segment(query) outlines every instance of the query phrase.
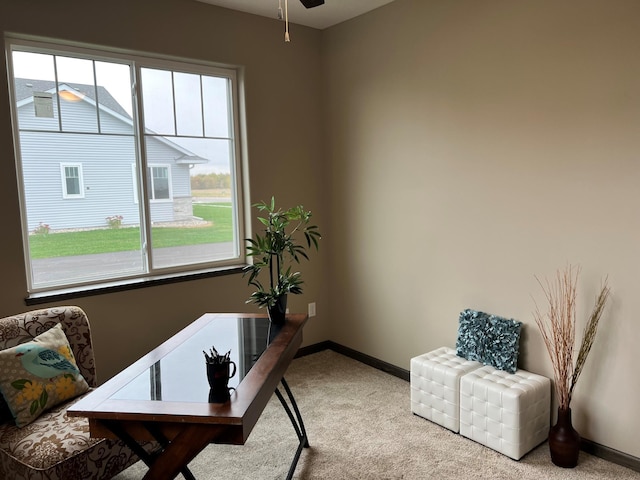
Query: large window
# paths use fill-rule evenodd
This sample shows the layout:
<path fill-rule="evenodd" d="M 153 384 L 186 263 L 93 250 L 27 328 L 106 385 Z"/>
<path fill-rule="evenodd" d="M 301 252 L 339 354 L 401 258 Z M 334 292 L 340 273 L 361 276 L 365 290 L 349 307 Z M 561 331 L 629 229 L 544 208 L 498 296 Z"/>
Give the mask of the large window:
<path fill-rule="evenodd" d="M 236 69 L 140 55 L 134 55 L 8 38 L 8 56 L 24 240 L 30 293 L 148 278 L 236 265 L 242 262 L 243 214 L 238 123 L 238 85 Z"/>

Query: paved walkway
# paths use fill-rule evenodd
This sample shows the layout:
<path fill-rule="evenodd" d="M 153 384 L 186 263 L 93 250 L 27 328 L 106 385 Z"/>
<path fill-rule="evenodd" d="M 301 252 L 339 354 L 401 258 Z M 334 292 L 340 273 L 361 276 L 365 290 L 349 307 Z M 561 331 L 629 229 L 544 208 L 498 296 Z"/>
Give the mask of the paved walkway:
<path fill-rule="evenodd" d="M 40 285 L 53 283 L 57 284 L 82 277 L 99 279 L 143 273 L 144 257 L 141 251 L 122 252 L 37 259 L 32 261 L 32 269 L 35 284 Z M 154 263 L 157 267 L 166 267 L 173 266 L 177 263 L 182 264 L 188 263 L 193 264 L 225 258 L 233 254 L 233 242 L 224 242 L 180 247 L 168 247 L 154 250 Z"/>

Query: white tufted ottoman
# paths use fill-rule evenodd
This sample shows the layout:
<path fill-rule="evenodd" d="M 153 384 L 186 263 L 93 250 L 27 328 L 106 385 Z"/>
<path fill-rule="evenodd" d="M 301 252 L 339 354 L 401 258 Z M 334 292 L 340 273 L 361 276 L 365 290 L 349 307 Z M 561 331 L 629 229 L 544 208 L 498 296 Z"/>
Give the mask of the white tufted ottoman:
<path fill-rule="evenodd" d="M 514 375 L 486 365 L 463 376 L 460 382 L 460 434 L 495 450 L 516 460 L 547 439 L 550 425 L 550 405 L 551 383 L 548 378 L 519 369 Z"/>
<path fill-rule="evenodd" d="M 460 396 L 460 380 L 463 375 L 481 367 L 481 363 L 467 360 L 456 355 L 456 351 L 447 347 L 442 347 L 428 353 L 412 358 L 410 365 L 411 399 L 411 412 L 443 426 L 455 432 L 459 432 Z"/>

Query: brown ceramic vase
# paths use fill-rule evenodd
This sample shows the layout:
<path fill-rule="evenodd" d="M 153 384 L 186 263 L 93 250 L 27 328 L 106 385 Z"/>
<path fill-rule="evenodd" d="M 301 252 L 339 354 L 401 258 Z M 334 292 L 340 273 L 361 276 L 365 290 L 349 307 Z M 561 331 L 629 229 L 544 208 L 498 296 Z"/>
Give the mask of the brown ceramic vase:
<path fill-rule="evenodd" d="M 551 458 L 553 463 L 559 467 L 568 468 L 573 468 L 577 465 L 580 447 L 580 436 L 576 430 L 572 427 L 571 408 L 562 409 L 558 407 L 557 422 L 550 430 L 548 440 Z"/>

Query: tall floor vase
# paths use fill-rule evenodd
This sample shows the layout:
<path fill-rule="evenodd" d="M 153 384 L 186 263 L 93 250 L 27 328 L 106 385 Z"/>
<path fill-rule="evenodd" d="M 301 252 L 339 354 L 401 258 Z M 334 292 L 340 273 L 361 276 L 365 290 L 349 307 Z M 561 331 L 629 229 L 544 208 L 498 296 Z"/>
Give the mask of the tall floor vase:
<path fill-rule="evenodd" d="M 549 436 L 549 446 L 552 462 L 559 467 L 568 468 L 573 468 L 577 465 L 580 448 L 580 436 L 572 425 L 571 408 L 558 408 L 557 421 L 555 425 L 550 429 Z"/>

